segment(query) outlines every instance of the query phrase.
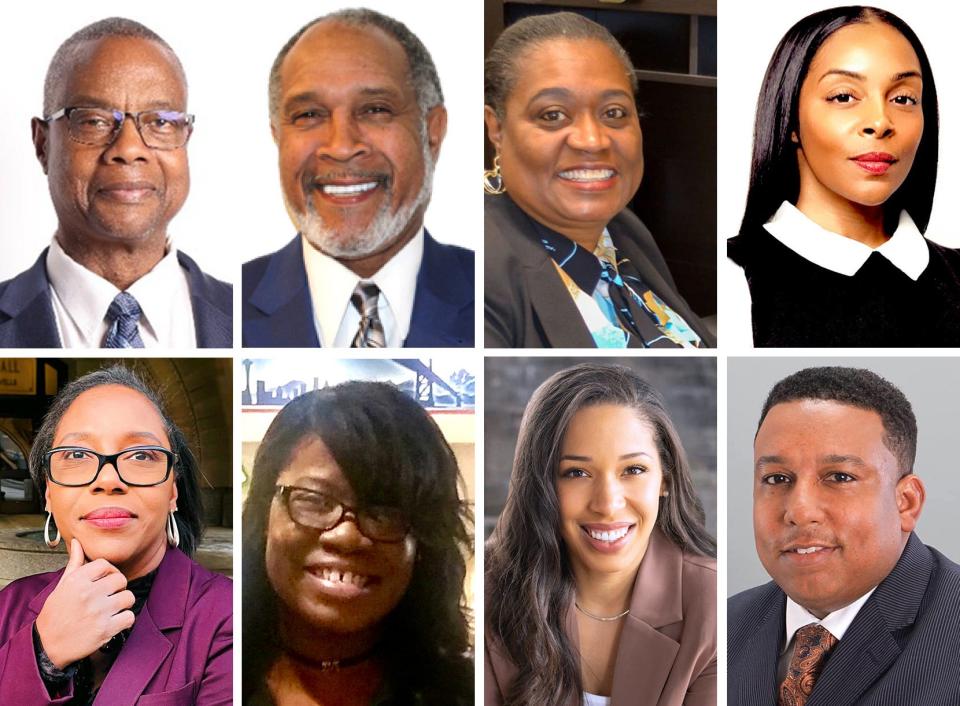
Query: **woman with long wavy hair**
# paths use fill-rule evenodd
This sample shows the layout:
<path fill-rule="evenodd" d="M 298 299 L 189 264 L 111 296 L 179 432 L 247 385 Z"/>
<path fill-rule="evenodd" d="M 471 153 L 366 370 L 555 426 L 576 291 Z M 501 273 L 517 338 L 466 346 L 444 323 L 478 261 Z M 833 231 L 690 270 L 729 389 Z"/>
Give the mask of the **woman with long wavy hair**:
<path fill-rule="evenodd" d="M 538 388 L 528 404 L 520 425 L 507 503 L 486 549 L 486 659 L 485 704 L 517 705 L 712 706 L 716 700 L 716 580 L 715 541 L 704 528 L 704 513 L 693 487 L 687 457 L 659 393 L 627 367 L 583 364 L 556 373 Z"/>
<path fill-rule="evenodd" d="M 447 706 L 473 704 L 473 659 L 467 610 L 462 601 L 472 517 L 460 494 L 460 476 L 455 456 L 436 424 L 418 403 L 389 383 L 350 382 L 302 395 L 285 406 L 272 422 L 258 448 L 243 514 L 243 702 L 252 704 L 333 703 L 352 706 L 408 704 Z"/>

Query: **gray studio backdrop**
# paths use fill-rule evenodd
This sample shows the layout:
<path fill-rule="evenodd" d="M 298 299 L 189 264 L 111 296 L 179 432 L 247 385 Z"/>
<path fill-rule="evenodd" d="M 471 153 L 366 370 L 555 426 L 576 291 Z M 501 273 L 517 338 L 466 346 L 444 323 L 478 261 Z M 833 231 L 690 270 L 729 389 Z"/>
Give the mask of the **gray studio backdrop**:
<path fill-rule="evenodd" d="M 664 397 L 667 410 L 675 424 L 690 460 L 694 482 L 706 513 L 708 532 L 716 536 L 716 359 L 712 357 L 670 357 L 637 358 L 489 357 L 485 358 L 484 467 L 485 504 L 484 513 L 484 536 L 488 538 L 505 503 L 519 424 L 525 407 L 535 389 L 553 373 L 585 361 L 627 365 L 656 387 Z"/>
<path fill-rule="evenodd" d="M 762 405 L 769 391 L 777 381 L 802 368 L 833 365 L 866 368 L 880 375 L 901 389 L 911 403 L 918 423 L 918 444 L 915 471 L 924 482 L 927 492 L 926 503 L 916 531 L 921 540 L 939 550 L 955 561 L 960 560 L 960 535 L 957 531 L 957 509 L 960 498 L 960 475 L 956 472 L 960 440 L 960 360 L 955 358 L 859 357 L 808 357 L 804 358 L 782 357 L 729 357 L 727 365 L 728 448 L 727 485 L 727 526 L 728 596 L 771 580 L 756 556 L 752 522 L 753 465 L 753 441 Z"/>

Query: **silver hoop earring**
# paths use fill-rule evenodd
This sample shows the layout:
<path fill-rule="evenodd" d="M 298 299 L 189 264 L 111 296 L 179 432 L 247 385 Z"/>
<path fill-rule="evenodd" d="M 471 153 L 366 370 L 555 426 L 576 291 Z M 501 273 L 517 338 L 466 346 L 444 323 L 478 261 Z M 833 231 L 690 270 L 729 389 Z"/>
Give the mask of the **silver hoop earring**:
<path fill-rule="evenodd" d="M 56 529 L 56 536 L 55 540 L 51 541 L 49 532 L 52 513 L 48 511 L 44 529 L 44 536 L 47 546 L 52 549 L 56 548 L 60 544 L 61 536 L 58 526 Z"/>
<path fill-rule="evenodd" d="M 174 516 L 175 511 L 171 511 L 168 516 L 166 531 L 168 543 L 172 546 L 178 547 L 180 542 L 180 535 L 178 526 Z"/>

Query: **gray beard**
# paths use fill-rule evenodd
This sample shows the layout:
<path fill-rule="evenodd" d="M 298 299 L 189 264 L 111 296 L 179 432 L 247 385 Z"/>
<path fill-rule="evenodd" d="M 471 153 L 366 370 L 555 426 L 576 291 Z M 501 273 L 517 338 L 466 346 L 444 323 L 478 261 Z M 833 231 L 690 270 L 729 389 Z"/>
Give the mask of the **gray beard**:
<path fill-rule="evenodd" d="M 423 140 L 424 175 L 420 191 L 411 202 L 391 214 L 392 183 L 387 186 L 384 202 L 366 229 L 349 237 L 330 228 L 316 211 L 312 199 L 306 199 L 306 213 L 300 213 L 288 207 L 289 211 L 294 214 L 300 231 L 313 247 L 336 259 L 359 259 L 381 251 L 398 238 L 408 226 L 415 213 L 429 202 L 432 191 L 432 182 L 435 166 L 426 140 Z"/>

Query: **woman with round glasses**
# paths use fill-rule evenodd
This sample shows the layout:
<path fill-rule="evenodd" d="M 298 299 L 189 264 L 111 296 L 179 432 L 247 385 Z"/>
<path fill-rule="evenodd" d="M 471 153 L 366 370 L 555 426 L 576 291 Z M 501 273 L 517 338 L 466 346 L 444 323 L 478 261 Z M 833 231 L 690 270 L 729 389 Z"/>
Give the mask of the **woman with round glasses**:
<path fill-rule="evenodd" d="M 197 476 L 200 470 L 183 434 L 166 413 L 156 394 L 128 369 L 119 365 L 88 374 L 66 385 L 55 398 L 41 426 L 30 453 L 30 473 L 46 505 L 46 541 L 52 548 L 65 540 L 70 556 L 64 570 L 25 577 L 0 590 L 0 704 L 176 703 L 232 704 L 232 582 L 210 572 L 191 560 L 202 531 L 202 513 Z"/>
<path fill-rule="evenodd" d="M 455 705 L 473 703 L 473 661 L 467 610 L 462 601 L 466 558 L 470 553 L 469 508 L 461 501 L 459 472 L 455 456 L 434 422 L 419 404 L 390 384 L 350 382 L 303 395 L 286 405 L 274 419 L 258 448 L 243 514 L 244 635 L 243 702 L 254 704 L 336 703 L 346 705 L 390 704 Z"/>

